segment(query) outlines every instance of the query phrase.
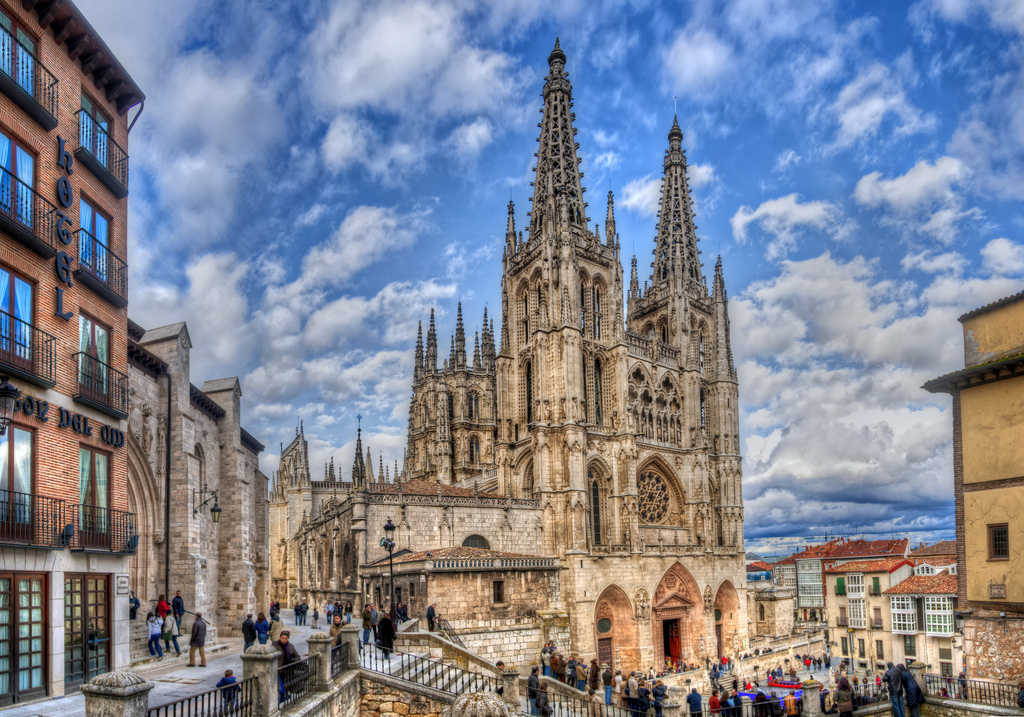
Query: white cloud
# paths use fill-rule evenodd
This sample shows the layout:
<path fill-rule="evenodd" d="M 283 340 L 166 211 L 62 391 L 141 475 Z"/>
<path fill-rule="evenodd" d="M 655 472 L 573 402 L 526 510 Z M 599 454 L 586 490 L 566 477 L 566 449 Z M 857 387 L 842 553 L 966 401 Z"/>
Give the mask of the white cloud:
<path fill-rule="evenodd" d="M 296 223 L 300 226 L 311 226 L 318 222 L 321 217 L 327 212 L 328 208 L 325 204 L 317 203 L 308 208 L 298 219 Z"/>
<path fill-rule="evenodd" d="M 923 0 L 912 7 L 909 13 L 911 21 L 921 25 L 928 15 L 937 15 L 947 22 L 962 23 L 971 21 L 978 15 L 985 15 L 994 28 L 1012 31 L 1024 35 L 1024 5 L 1017 0 Z"/>
<path fill-rule="evenodd" d="M 676 36 L 671 46 L 664 52 L 663 63 L 669 87 L 674 91 L 689 94 L 700 95 L 708 92 L 715 87 L 718 82 L 731 71 L 733 63 L 733 49 L 710 30 L 702 29 L 683 28 Z"/>
<path fill-rule="evenodd" d="M 717 181 L 717 178 L 714 166 L 709 164 L 692 164 L 687 166 L 688 172 L 689 186 L 692 188 L 697 188 L 711 184 Z"/>
<path fill-rule="evenodd" d="M 787 149 L 778 155 L 776 159 L 774 169 L 776 173 L 785 173 L 789 168 L 797 166 L 801 160 L 801 156 L 791 149 Z"/>
<path fill-rule="evenodd" d="M 856 185 L 853 196 L 858 203 L 872 208 L 883 207 L 888 210 L 893 223 L 936 238 L 944 242 L 950 242 L 958 234 L 958 224 L 963 218 L 979 216 L 979 210 L 973 209 L 963 210 L 963 200 L 955 188 L 966 180 L 968 172 L 964 165 L 955 157 L 943 156 L 931 163 L 920 159 L 906 174 L 890 179 L 882 179 L 880 172 L 876 171 L 862 177 Z"/>
<path fill-rule="evenodd" d="M 332 170 L 340 171 L 357 162 L 367 163 L 369 159 L 369 150 L 377 141 L 372 129 L 365 123 L 348 113 L 339 113 L 331 122 L 325 135 L 321 148 L 325 164 Z"/>
<path fill-rule="evenodd" d="M 796 193 L 763 202 L 756 210 L 742 205 L 730 220 L 734 238 L 740 245 L 747 242 L 749 225 L 758 224 L 762 230 L 773 237 L 766 250 L 768 258 L 777 259 L 785 256 L 795 245 L 797 236 L 806 229 L 821 231 L 838 240 L 844 239 L 856 227 L 852 220 L 844 220 L 841 209 L 837 205 L 821 200 L 801 203 Z"/>
<path fill-rule="evenodd" d="M 490 121 L 485 118 L 479 118 L 472 122 L 462 125 L 453 131 L 450 141 L 456 153 L 464 159 L 474 158 L 492 142 L 493 130 Z"/>
<path fill-rule="evenodd" d="M 901 268 L 905 271 L 917 270 L 928 273 L 953 273 L 958 274 L 962 273 L 966 262 L 965 258 L 957 252 L 949 252 L 938 254 L 928 250 L 906 255 L 901 261 Z"/>
<path fill-rule="evenodd" d="M 660 203 L 662 178 L 650 175 L 641 178 L 635 179 L 625 185 L 621 202 L 622 206 L 633 211 L 642 216 L 656 216 Z"/>
<path fill-rule="evenodd" d="M 876 135 L 887 117 L 894 116 L 896 121 L 892 131 L 897 136 L 932 131 L 935 126 L 935 116 L 920 112 L 907 98 L 901 80 L 893 75 L 887 67 L 880 63 L 874 63 L 865 69 L 851 82 L 842 89 L 831 109 L 839 124 L 834 146 L 841 148 L 848 147 L 860 139 Z"/>
<path fill-rule="evenodd" d="M 1004 276 L 1020 275 L 1024 274 L 1024 245 L 1016 243 L 1006 238 L 998 238 L 990 241 L 980 250 L 985 269 L 992 274 Z"/>

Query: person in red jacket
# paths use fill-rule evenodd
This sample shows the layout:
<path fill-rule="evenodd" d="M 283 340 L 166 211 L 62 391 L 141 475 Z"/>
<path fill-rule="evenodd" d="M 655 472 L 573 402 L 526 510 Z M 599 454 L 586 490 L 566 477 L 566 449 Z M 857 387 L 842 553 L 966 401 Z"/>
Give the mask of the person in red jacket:
<path fill-rule="evenodd" d="M 165 601 L 165 595 L 160 594 L 158 600 L 157 608 L 157 612 L 161 619 L 164 619 L 171 609 L 170 605 Z"/>
<path fill-rule="evenodd" d="M 721 714 L 721 703 L 718 694 L 719 694 L 717 689 L 712 691 L 712 695 L 708 703 L 709 709 L 711 714 L 716 716 Z"/>

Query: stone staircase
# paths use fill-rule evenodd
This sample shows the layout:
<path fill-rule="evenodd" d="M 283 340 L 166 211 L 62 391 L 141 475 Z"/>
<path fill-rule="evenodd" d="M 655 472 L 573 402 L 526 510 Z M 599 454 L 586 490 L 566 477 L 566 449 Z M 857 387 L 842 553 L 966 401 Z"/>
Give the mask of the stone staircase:
<path fill-rule="evenodd" d="M 182 651 L 180 658 L 174 655 L 173 642 L 169 653 L 165 650 L 163 660 L 150 655 L 148 647 L 148 630 L 145 620 L 142 616 L 135 620 L 130 620 L 129 651 L 130 661 L 133 669 L 146 665 L 166 665 L 187 662 L 189 634 L 191 627 L 190 617 L 188 614 L 182 624 L 182 634 L 178 638 L 178 644 Z M 216 644 L 216 630 L 211 627 L 208 631 L 205 649 L 208 661 L 215 654 L 225 651 L 230 646 Z M 165 646 L 161 640 L 161 650 Z"/>

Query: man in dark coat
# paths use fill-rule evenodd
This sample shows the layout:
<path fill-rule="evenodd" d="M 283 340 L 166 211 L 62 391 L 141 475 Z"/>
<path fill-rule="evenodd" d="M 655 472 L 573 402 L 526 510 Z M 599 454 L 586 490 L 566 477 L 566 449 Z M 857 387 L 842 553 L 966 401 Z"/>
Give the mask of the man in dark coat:
<path fill-rule="evenodd" d="M 182 618 L 185 613 L 185 609 L 183 600 L 180 589 L 176 594 L 172 601 L 172 613 L 178 628 L 180 632 Z"/>
<path fill-rule="evenodd" d="M 385 660 L 390 660 L 390 654 L 394 648 L 394 641 L 395 633 L 394 626 L 390 618 L 385 615 L 380 620 L 378 624 L 378 636 Z"/>
<path fill-rule="evenodd" d="M 899 666 L 905 695 L 906 707 L 909 709 L 911 717 L 920 717 L 920 706 L 924 701 L 924 696 L 916 680 L 908 669 L 902 665 Z"/>
<path fill-rule="evenodd" d="M 255 644 L 257 638 L 257 634 L 254 621 L 251 614 L 247 614 L 246 618 L 242 625 L 241 629 L 244 641 L 244 645 L 243 652 L 247 650 Z"/>
<path fill-rule="evenodd" d="M 141 603 L 133 591 L 130 594 L 129 604 L 130 610 L 129 620 L 135 620 L 137 617 L 137 611 L 141 604 Z"/>
<path fill-rule="evenodd" d="M 887 669 L 882 678 L 887 682 L 887 684 L 892 705 L 893 717 L 906 717 L 903 699 L 903 684 L 901 671 L 890 662 L 887 662 Z"/>
<path fill-rule="evenodd" d="M 538 713 L 536 704 L 537 694 L 539 686 L 539 667 L 535 665 L 531 668 L 531 673 L 528 679 L 528 702 L 531 715 L 537 715 Z"/>
<path fill-rule="evenodd" d="M 189 647 L 189 661 L 187 667 L 195 667 L 195 654 L 198 649 L 201 660 L 200 667 L 206 667 L 205 644 L 207 625 L 200 612 L 195 613 L 195 620 L 192 626 Z"/>
<path fill-rule="evenodd" d="M 279 666 L 279 703 L 284 701 L 289 694 L 285 686 L 284 679 L 285 675 L 281 669 L 286 666 L 300 661 L 300 657 L 297 652 L 294 645 L 290 644 L 290 631 L 282 631 L 278 640 L 272 644 L 280 650 L 281 654 Z M 292 674 L 288 674 L 290 679 L 295 676 Z"/>
<path fill-rule="evenodd" d="M 691 691 L 686 700 L 691 714 L 700 715 L 702 711 L 702 703 L 701 696 L 695 686 Z M 664 700 L 665 690 L 661 689 L 660 698 L 655 694 L 655 703 L 656 711 L 660 717 L 661 709 L 661 704 Z M 654 688 L 657 692 L 658 687 Z M 665 686 L 659 684 L 662 688 Z"/>
<path fill-rule="evenodd" d="M 428 631 L 433 632 L 435 628 L 436 614 L 436 603 L 429 605 L 427 610 L 426 615 L 428 626 Z"/>

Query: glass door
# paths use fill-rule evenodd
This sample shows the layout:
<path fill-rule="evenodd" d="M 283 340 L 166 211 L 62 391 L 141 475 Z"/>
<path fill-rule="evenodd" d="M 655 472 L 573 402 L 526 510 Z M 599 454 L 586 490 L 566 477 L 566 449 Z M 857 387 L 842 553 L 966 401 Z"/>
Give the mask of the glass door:
<path fill-rule="evenodd" d="M 11 704 L 46 695 L 46 672 L 44 575 L 15 574 L 0 575 L 0 704 Z"/>
<path fill-rule="evenodd" d="M 95 576 L 71 575 L 65 577 L 65 684 L 67 688 L 74 688 L 96 676 L 109 671 L 109 650 L 108 594 L 109 576 Z"/>

